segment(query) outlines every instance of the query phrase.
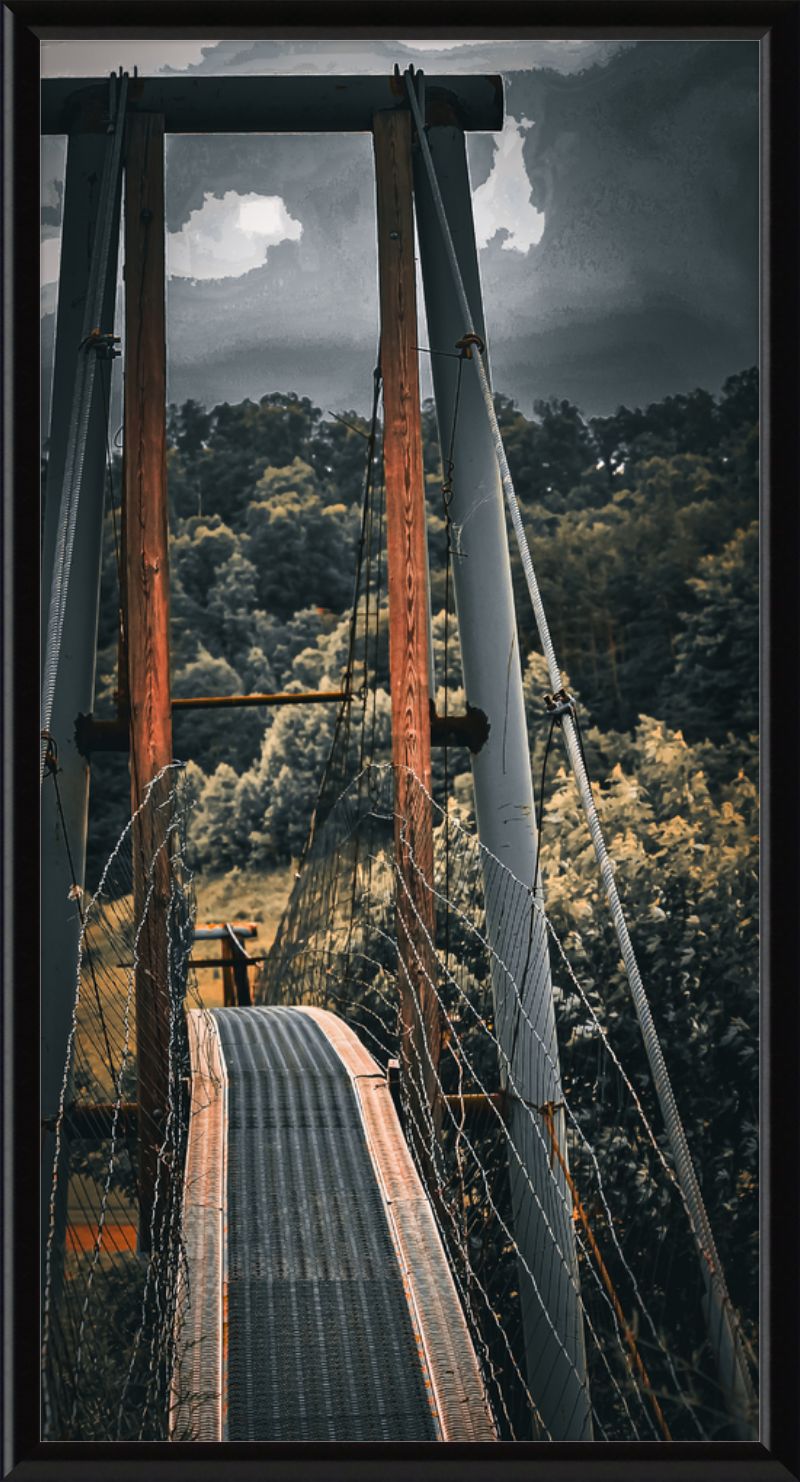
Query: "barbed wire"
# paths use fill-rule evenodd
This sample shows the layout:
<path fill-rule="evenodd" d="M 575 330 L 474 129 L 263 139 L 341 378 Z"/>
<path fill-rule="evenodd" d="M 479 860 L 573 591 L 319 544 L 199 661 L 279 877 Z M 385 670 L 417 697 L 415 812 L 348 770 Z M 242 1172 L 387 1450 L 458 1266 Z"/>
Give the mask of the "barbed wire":
<path fill-rule="evenodd" d="M 83 912 L 72 1016 L 57 1116 L 45 1272 L 42 1366 L 44 1433 L 46 1440 L 158 1440 L 167 1438 L 168 1398 L 182 1316 L 178 1309 L 179 1275 L 184 1258 L 181 1227 L 182 1173 L 188 1122 L 186 1083 L 188 1064 L 184 1002 L 197 994 L 188 969 L 194 926 L 190 872 L 185 853 L 189 798 L 180 766 L 172 764 L 154 778 L 106 864 L 99 886 Z M 137 1029 L 137 999 L 147 965 L 141 945 L 151 915 L 163 909 L 166 934 L 163 983 L 152 986 L 165 994 L 170 1019 L 161 1121 L 144 1129 L 137 1091 L 141 1057 L 156 1053 Z M 140 915 L 134 914 L 133 833 L 144 822 L 153 845 Z M 157 1173 L 149 1209 L 142 1205 L 141 1172 L 135 1153 L 145 1133 L 157 1140 Z M 168 897 L 157 900 L 162 879 L 168 880 Z"/>
<path fill-rule="evenodd" d="M 439 1003 L 444 1051 L 435 1069 L 437 1107 L 407 1095 L 407 1081 L 434 1069 L 428 1045 L 410 1054 L 401 1108 L 411 1149 L 423 1148 L 425 1167 L 439 1169 L 433 1206 L 467 1314 L 501 1434 L 510 1439 L 548 1438 L 536 1391 L 526 1367 L 520 1310 L 523 1285 L 549 1330 L 554 1271 L 559 1265 L 579 1295 L 595 1433 L 611 1440 L 711 1438 L 724 1422 L 720 1391 L 703 1323 L 690 1214 L 642 1100 L 540 900 L 485 850 L 450 808 L 449 816 L 413 778 L 416 840 L 426 810 L 433 839 L 433 880 L 422 883 L 435 904 L 435 939 L 394 857 L 395 779 L 391 764 L 375 764 L 318 807 L 316 828 L 256 993 L 262 1003 L 311 1003 L 343 1013 L 382 1066 L 401 1057 L 395 891 L 413 920 L 408 982 L 425 982 Z M 515 1013 L 551 1071 L 558 1062 L 529 1009 L 526 983 L 513 981 L 502 953 L 486 936 L 483 897 L 497 891 L 513 942 L 536 914 L 555 945 L 556 1018 L 563 1083 L 562 1130 L 551 1140 L 558 1112 L 547 1118 L 521 1094 L 513 1057 L 503 1053 L 494 1018 L 492 974 L 505 974 Z M 524 1260 L 513 1224 L 512 1180 L 525 1182 L 550 1246 L 541 1277 Z M 574 1223 L 579 1263 L 575 1271 L 552 1223 L 551 1208 L 559 1208 Z M 548 1172 L 549 1191 L 531 1177 L 530 1149 Z M 449 894 L 445 894 L 445 834 L 449 842 Z M 658 1259 L 668 1238 L 671 1258 L 667 1272 Z M 475 1097 L 481 1098 L 484 1121 L 475 1120 Z M 413 851 L 406 850 L 407 868 L 417 869 Z M 557 1176 L 562 1159 L 570 1180 Z M 435 946 L 449 940 L 448 954 Z"/>

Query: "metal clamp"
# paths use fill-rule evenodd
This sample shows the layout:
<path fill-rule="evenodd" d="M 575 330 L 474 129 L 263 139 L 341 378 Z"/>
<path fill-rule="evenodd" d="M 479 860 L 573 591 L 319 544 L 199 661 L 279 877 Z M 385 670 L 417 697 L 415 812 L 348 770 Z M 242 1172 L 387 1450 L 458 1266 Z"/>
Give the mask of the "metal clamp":
<path fill-rule="evenodd" d="M 462 358 L 471 359 L 472 355 L 471 347 L 474 343 L 482 355 L 485 350 L 485 343 L 481 337 L 475 332 L 467 332 L 456 344 L 456 348 L 461 350 L 462 354 Z"/>
<path fill-rule="evenodd" d="M 95 328 L 81 343 L 79 347 L 87 353 L 93 348 L 100 359 L 112 359 L 120 355 L 120 351 L 114 347 L 120 340 L 120 336 L 109 333 L 104 334 Z"/>
<path fill-rule="evenodd" d="M 573 698 L 562 688 L 553 695 L 545 694 L 544 700 L 548 713 L 556 720 L 565 714 L 574 712 L 575 703 Z"/>
<path fill-rule="evenodd" d="M 58 754 L 56 740 L 48 730 L 42 730 L 40 734 L 40 739 L 46 741 L 46 746 L 44 763 L 47 771 L 54 775 L 58 772 Z"/>

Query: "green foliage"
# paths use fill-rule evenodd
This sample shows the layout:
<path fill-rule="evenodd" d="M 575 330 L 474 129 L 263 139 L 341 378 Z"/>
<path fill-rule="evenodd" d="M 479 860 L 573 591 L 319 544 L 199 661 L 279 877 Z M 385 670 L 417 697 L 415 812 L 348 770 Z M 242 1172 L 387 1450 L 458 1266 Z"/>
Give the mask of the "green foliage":
<path fill-rule="evenodd" d="M 275 392 L 262 398 L 257 405 L 248 400 L 236 406 L 224 403 L 209 412 L 192 400 L 169 408 L 167 429 L 169 446 L 168 459 L 171 510 L 174 517 L 219 515 L 225 522 L 238 524 L 254 496 L 257 483 L 266 469 L 288 467 L 299 461 L 311 467 L 322 485 L 333 486 L 337 499 L 347 504 L 359 504 L 362 492 L 366 423 L 354 412 L 345 413 L 342 420 L 323 421 L 321 411 L 307 399 Z"/>
<path fill-rule="evenodd" d="M 728 378 L 718 400 L 699 388 L 690 394 L 664 398 L 663 402 L 632 411 L 623 406 L 612 417 L 592 419 L 590 426 L 610 480 L 627 463 L 637 463 L 653 456 L 667 457 L 682 452 L 726 457 L 729 436 L 737 436 L 743 427 L 755 426 L 759 419 L 759 382 L 757 369 L 753 367 Z"/>
<path fill-rule="evenodd" d="M 757 374 L 751 370 L 730 378 L 717 399 L 701 391 L 591 422 L 565 400 L 537 403 L 532 421 L 498 396 L 500 421 L 557 653 L 580 694 L 584 716 L 595 715 L 606 739 L 631 734 L 642 712 L 659 716 L 694 742 L 710 737 L 753 775 L 746 737 L 756 726 Z M 255 402 L 206 410 L 191 400 L 170 410 L 168 468 L 171 514 L 172 687 L 176 696 L 272 692 L 287 686 L 340 685 L 347 653 L 324 659 L 321 643 L 351 602 L 369 429 L 355 413 L 328 419 L 306 398 L 275 393 Z M 175 713 L 175 754 L 190 756 L 207 779 L 224 765 L 240 778 L 262 764 L 263 745 L 275 724 L 275 711 L 251 710 Z M 422 415 L 437 686 L 443 683 L 447 545 L 435 411 L 429 402 Z M 113 715 L 118 614 L 117 559 L 111 508 L 105 519 L 96 713 Z M 127 805 L 128 782 L 121 757 L 96 758 L 91 853 L 98 861 Z M 523 651 L 534 655 L 539 646 L 513 540 L 511 546 Z M 460 668 L 451 581 L 447 679 L 453 705 L 459 703 Z M 540 695 L 551 686 L 544 673 L 529 712 L 540 759 L 546 732 Z M 378 684 L 389 685 L 384 626 L 378 649 Z M 328 723 L 314 710 L 300 725 L 324 732 Z M 277 765 L 277 737 L 289 738 L 291 727 L 284 718 L 269 753 Z M 460 756 L 448 765 L 449 785 L 466 771 Z M 443 755 L 434 755 L 435 786 L 444 785 Z M 115 506 L 119 506 L 119 459 L 114 460 Z M 590 739 L 586 745 L 601 764 L 608 758 Z M 124 802 L 118 809 L 112 795 L 121 782 Z M 357 641 L 357 665 L 363 663 L 363 641 Z"/>
<path fill-rule="evenodd" d="M 757 1308 L 758 904 L 757 784 L 758 670 L 758 380 L 753 370 L 727 380 L 718 398 L 701 391 L 589 422 L 567 401 L 538 402 L 531 420 L 498 396 L 500 423 L 564 680 L 578 701 L 587 764 L 624 908 L 732 1296 L 754 1343 Z M 354 412 L 328 421 L 307 399 L 276 394 L 237 406 L 171 408 L 168 463 L 171 541 L 172 688 L 176 697 L 340 688 L 347 661 L 368 427 Z M 284 862 L 301 854 L 326 762 L 338 707 L 175 712 L 174 753 L 187 759 L 196 797 L 191 840 L 197 866 L 214 871 Z M 669 1154 L 642 1042 L 582 810 L 555 730 L 545 790 L 540 853 L 548 912 L 598 1020 L 631 1075 L 667 1159 Z M 685 1311 L 656 1314 L 690 1354 L 703 1339 L 690 1243 L 672 1251 L 677 1219 L 655 1175 L 654 1154 L 636 1123 L 598 1070 L 597 1050 L 577 988 L 553 951 L 563 1072 L 572 1108 L 596 1155 L 629 1251 L 686 1261 Z M 451 582 L 445 646 L 447 535 L 435 414 L 429 403 L 422 418 L 438 707 L 459 708 L 464 698 Z M 93 760 L 87 884 L 92 888 L 129 815 L 128 757 L 102 754 Z M 366 637 L 376 720 L 365 731 L 377 759 L 391 755 L 385 561 L 378 604 L 373 564 L 368 636 L 364 604 L 356 620 L 356 688 L 361 681 Z M 513 540 L 512 554 L 537 805 L 549 721 L 542 697 L 551 688 Z M 113 522 L 108 512 L 104 532 L 97 713 L 114 713 L 118 600 Z M 471 822 L 471 777 L 466 753 L 449 751 L 446 779 L 454 813 Z M 353 702 L 349 777 L 357 770 L 361 711 Z M 445 755 L 433 753 L 433 793 L 445 797 Z M 594 1176 L 578 1147 L 572 1167 L 585 1188 Z M 476 967 L 468 996 L 483 1003 L 488 986 Z M 364 1013 L 387 1008 L 364 990 Z"/>
<path fill-rule="evenodd" d="M 235 407 L 225 402 L 211 413 L 210 430 L 200 456 L 194 459 L 203 513 L 217 513 L 230 520 L 242 514 L 253 497 L 258 478 L 267 467 L 286 467 L 307 453 L 310 439 L 318 423 L 320 413 L 308 399 L 276 394 L 262 398 L 259 406 L 247 401 Z"/>
<path fill-rule="evenodd" d="M 256 593 L 259 604 L 285 620 L 310 600 L 318 607 L 341 612 L 352 598 L 356 548 L 360 525 L 358 510 L 342 502 L 327 503 L 312 467 L 298 459 L 288 468 L 267 468 L 258 481 L 245 518 L 250 552 L 257 575 Z"/>
<path fill-rule="evenodd" d="M 677 686 L 669 684 L 699 597 L 693 582 L 705 557 L 715 554 L 756 519 L 758 511 L 758 373 L 754 368 L 728 379 L 717 399 L 700 390 L 634 411 L 622 407 L 612 418 L 586 420 L 568 401 L 537 402 L 530 421 L 506 397 L 495 396 L 501 431 L 560 664 L 572 674 L 584 697 L 607 726 L 630 731 L 641 712 L 662 714 L 674 726 L 686 726 L 689 710 Z M 433 610 L 444 606 L 446 546 L 441 469 L 433 408 L 427 403 L 422 418 Z M 516 542 L 509 538 L 523 653 L 539 646 Z"/>
<path fill-rule="evenodd" d="M 691 746 L 661 721 L 642 716 L 633 738 L 610 739 L 588 732 L 598 760 L 605 753 L 605 772 L 592 771 L 593 791 L 618 889 L 733 1300 L 746 1315 L 752 1339 L 757 1308 L 758 1238 L 757 1166 L 758 1076 L 758 793 L 744 769 L 723 774 L 716 756 L 713 782 L 706 766 L 717 750 L 708 741 Z M 623 966 L 575 782 L 557 762 L 558 770 L 547 786 L 541 852 L 547 909 L 600 1022 L 627 1068 L 657 1132 L 662 1125 Z M 564 1037 L 569 1037 L 571 1002 L 577 1023 L 578 1005 L 557 961 L 553 967 L 563 1006 L 559 1018 Z M 650 1239 L 665 1240 L 670 1232 L 654 1207 L 647 1222 Z M 564 1055 L 566 1080 L 579 1071 L 568 1044 Z"/>
<path fill-rule="evenodd" d="M 695 601 L 694 610 L 681 615 L 685 626 L 675 645 L 677 657 L 674 673 L 665 680 L 662 710 L 672 714 L 682 706 L 687 710 L 687 732 L 724 743 L 731 730 L 740 737 L 758 729 L 759 547 L 757 522 L 753 522 L 744 530 L 739 530 L 719 553 L 709 553 L 699 562 L 699 575 L 686 581 Z"/>
<path fill-rule="evenodd" d="M 207 746 L 203 755 L 212 761 L 205 768 L 193 763 L 190 769 L 197 800 L 192 826 L 192 845 L 196 864 L 221 870 L 250 862 L 256 867 L 301 855 L 331 744 L 338 706 L 332 705 L 284 707 L 268 712 L 266 726 L 262 712 L 252 711 L 254 733 L 261 731 L 256 756 L 245 767 L 227 758 L 219 761 L 219 752 Z M 273 650 L 287 691 L 339 689 L 349 647 L 350 620 L 348 615 L 325 633 L 314 610 L 298 614 L 288 628 L 289 645 Z M 390 700 L 385 690 L 377 690 L 374 739 L 378 753 L 390 751 Z M 355 744 L 360 716 L 353 721 L 352 769 L 358 769 L 358 754 Z M 281 667 L 288 653 L 288 668 Z"/>
<path fill-rule="evenodd" d="M 590 489 L 597 462 L 597 452 L 592 433 L 577 408 L 565 400 L 536 401 L 534 411 L 537 419 L 529 423 L 506 398 L 495 397 L 499 421 L 513 478 L 520 497 L 544 502 L 553 511 L 562 511 L 571 492 L 588 479 Z M 603 482 L 595 478 L 595 482 L 599 487 Z"/>
<path fill-rule="evenodd" d="M 672 674 L 695 591 L 691 584 L 703 560 L 732 538 L 743 521 L 751 522 L 755 501 L 707 457 L 683 452 L 668 458 L 654 457 L 637 466 L 634 479 L 599 507 L 591 499 L 554 517 L 546 506 L 533 505 L 525 521 L 542 596 L 561 663 L 570 671 L 593 708 L 617 729 L 630 729 L 639 713 L 656 710 L 666 677 Z M 673 702 L 665 717 L 679 725 L 686 711 L 675 688 L 668 693 Z M 536 645 L 526 598 L 521 625 L 528 648 Z M 520 584 L 518 555 L 513 553 L 517 590 Z"/>

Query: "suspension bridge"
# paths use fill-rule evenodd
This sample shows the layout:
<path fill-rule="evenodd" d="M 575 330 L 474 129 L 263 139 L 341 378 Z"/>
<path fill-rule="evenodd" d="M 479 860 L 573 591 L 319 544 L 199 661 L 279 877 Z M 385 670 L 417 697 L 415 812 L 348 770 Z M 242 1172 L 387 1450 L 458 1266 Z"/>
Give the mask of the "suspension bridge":
<path fill-rule="evenodd" d="M 42 1402 L 45 1439 L 429 1441 L 703 1439 L 756 1434 L 754 1361 L 730 1297 L 617 890 L 586 768 L 575 701 L 564 688 L 493 407 L 464 134 L 503 125 L 499 78 L 429 78 L 411 71 L 388 78 L 198 81 L 113 77 L 43 85 L 43 129 L 69 134 L 50 455 L 44 529 L 45 621 L 41 770 L 45 898 L 75 903 L 45 931 L 42 948 Z M 175 700 L 170 696 L 164 297 L 164 133 L 358 130 L 374 137 L 381 323 L 346 676 L 341 691 Z M 334 738 L 293 891 L 267 959 L 248 954 L 244 923 L 200 927 L 191 901 L 191 798 L 171 746 L 174 708 L 236 704 L 337 704 Z M 546 707 L 574 774 L 649 1064 L 658 1128 L 548 918 L 543 891 L 505 512 L 517 539 L 550 686 Z M 117 720 L 92 719 L 99 557 L 107 455 L 104 405 L 117 348 L 113 316 L 120 209 L 125 196 L 125 456 L 120 532 L 120 654 Z M 443 469 L 448 551 L 466 703 L 456 714 L 433 664 L 419 403 L 415 236 L 419 250 Z M 131 818 L 90 901 L 82 897 L 90 755 L 103 747 L 130 750 Z M 432 784 L 431 746 L 469 748 L 476 822 L 473 833 Z M 226 969 L 224 1008 L 205 1009 L 196 985 L 197 943 L 221 940 Z M 377 653 L 387 623 L 391 680 L 392 760 L 376 754 Z M 654 1207 L 671 1231 L 668 1271 L 647 1234 Z M 650 1171 L 651 1206 L 635 1192 L 642 1158 Z M 573 1030 L 559 1037 L 559 1008 L 568 994 Z"/>

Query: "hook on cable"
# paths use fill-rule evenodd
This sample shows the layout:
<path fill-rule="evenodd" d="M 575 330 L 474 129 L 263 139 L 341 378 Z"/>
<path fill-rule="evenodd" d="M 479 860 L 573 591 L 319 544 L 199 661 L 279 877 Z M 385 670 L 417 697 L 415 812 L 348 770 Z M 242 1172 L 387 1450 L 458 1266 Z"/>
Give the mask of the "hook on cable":
<path fill-rule="evenodd" d="M 412 62 L 403 75 L 407 90 L 413 88 L 420 117 L 423 123 L 423 131 L 427 133 L 427 126 L 425 122 L 426 113 L 425 90 L 425 76 L 423 70 L 416 71 Z M 400 74 L 396 63 L 396 75 Z"/>

